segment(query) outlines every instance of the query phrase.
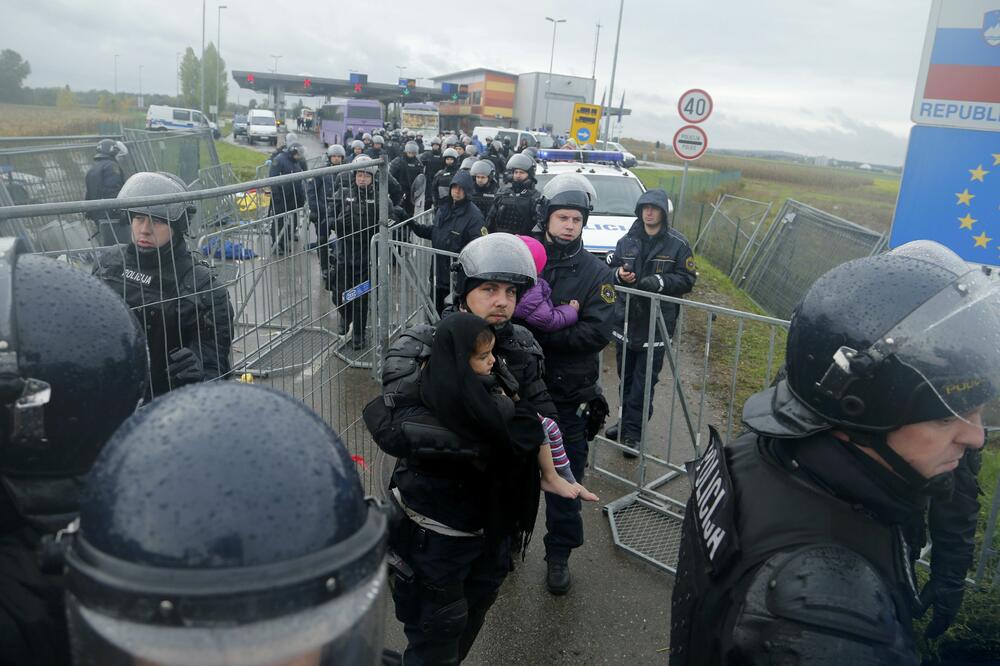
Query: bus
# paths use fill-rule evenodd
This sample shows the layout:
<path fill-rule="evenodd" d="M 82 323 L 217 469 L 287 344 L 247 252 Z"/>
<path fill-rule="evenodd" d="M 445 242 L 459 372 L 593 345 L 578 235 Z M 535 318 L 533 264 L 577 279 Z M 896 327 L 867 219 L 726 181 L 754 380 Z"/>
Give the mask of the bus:
<path fill-rule="evenodd" d="M 401 128 L 409 130 L 416 134 L 422 134 L 426 139 L 440 134 L 439 113 L 435 104 L 426 103 L 403 104 L 401 112 Z"/>
<path fill-rule="evenodd" d="M 348 127 L 352 128 L 355 136 L 384 127 L 384 118 L 382 104 L 376 100 L 354 99 L 341 99 L 328 101 L 318 111 L 320 139 L 326 145 L 343 142 L 344 133 Z"/>

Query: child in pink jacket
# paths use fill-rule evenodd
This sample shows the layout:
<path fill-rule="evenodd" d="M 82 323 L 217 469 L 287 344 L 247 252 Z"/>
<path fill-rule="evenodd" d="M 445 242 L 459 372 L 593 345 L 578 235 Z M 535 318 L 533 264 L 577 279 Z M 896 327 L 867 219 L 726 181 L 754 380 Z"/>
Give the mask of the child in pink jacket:
<path fill-rule="evenodd" d="M 513 316 L 515 320 L 523 321 L 531 327 L 544 332 L 552 332 L 577 324 L 579 309 L 579 301 L 571 300 L 569 304 L 555 306 L 551 300 L 551 287 L 541 275 L 547 261 L 546 250 L 539 241 L 529 236 L 518 236 L 528 248 L 534 260 L 538 277 L 534 285 L 520 296 Z"/>

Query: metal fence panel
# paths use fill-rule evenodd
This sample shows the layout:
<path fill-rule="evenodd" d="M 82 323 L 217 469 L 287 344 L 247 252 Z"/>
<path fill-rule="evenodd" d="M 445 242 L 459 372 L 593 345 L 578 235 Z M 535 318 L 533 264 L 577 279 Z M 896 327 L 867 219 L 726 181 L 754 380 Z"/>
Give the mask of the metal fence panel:
<path fill-rule="evenodd" d="M 809 288 L 823 273 L 847 261 L 870 255 L 884 247 L 884 235 L 794 200 L 788 200 L 777 214 L 760 249 L 749 261 L 738 283 L 761 307 L 775 316 L 788 317 Z"/>
<path fill-rule="evenodd" d="M 772 204 L 724 194 L 712 207 L 712 214 L 692 246 L 694 251 L 704 257 L 716 267 L 732 277 L 738 271 L 746 256 L 751 253 L 758 243 Z"/>

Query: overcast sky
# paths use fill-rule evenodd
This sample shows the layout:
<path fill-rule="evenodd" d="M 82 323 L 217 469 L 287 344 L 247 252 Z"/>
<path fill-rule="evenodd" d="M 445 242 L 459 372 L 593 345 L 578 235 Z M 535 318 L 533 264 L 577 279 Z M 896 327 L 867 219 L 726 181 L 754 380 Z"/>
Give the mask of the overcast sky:
<path fill-rule="evenodd" d="M 890 164 L 902 164 L 917 73 L 931 0 L 883 3 L 866 0 L 833 0 L 823 3 L 798 0 L 625 0 L 614 101 L 617 106 L 623 89 L 634 116 L 625 119 L 622 135 L 668 141 L 682 123 L 675 112 L 678 95 L 692 86 L 706 89 L 715 99 L 715 113 L 704 125 L 712 147 L 781 150 Z M 269 70 L 277 53 L 281 73 L 347 78 L 350 69 L 368 73 L 371 81 L 395 82 L 401 64 L 406 76 L 422 78 L 474 67 L 487 67 L 516 73 L 548 70 L 552 31 L 544 16 L 569 19 L 558 27 L 554 70 L 565 74 L 591 76 L 597 22 L 602 23 L 597 61 L 598 99 L 610 80 L 618 7 L 616 0 L 535 1 L 511 3 L 430 0 L 361 2 L 278 2 L 274 0 L 227 0 L 222 15 L 222 54 L 229 68 Z M 176 53 L 201 46 L 201 3 L 196 0 L 87 0 L 6 0 L 0 34 L 0 48 L 12 48 L 32 63 L 28 86 L 70 85 L 74 89 L 113 88 L 113 54 L 119 53 L 118 90 L 137 90 L 139 64 L 143 65 L 143 90 L 174 94 Z M 207 4 L 207 41 L 216 41 L 217 0 Z"/>

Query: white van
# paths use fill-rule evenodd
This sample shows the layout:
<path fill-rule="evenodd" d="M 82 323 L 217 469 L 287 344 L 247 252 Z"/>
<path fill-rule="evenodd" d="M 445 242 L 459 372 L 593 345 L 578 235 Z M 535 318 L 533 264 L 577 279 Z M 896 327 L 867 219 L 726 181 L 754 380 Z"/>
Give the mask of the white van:
<path fill-rule="evenodd" d="M 266 109 L 254 109 L 249 111 L 247 118 L 247 127 L 246 132 L 247 142 L 251 144 L 256 140 L 266 141 L 275 147 L 277 143 L 277 124 L 274 112 Z"/>
<path fill-rule="evenodd" d="M 516 149 L 524 139 L 528 146 L 540 148 L 554 148 L 554 142 L 551 136 L 543 132 L 535 132 L 511 128 L 480 126 L 474 128 L 472 134 L 477 137 L 485 146 L 487 137 L 503 142 L 505 138 L 510 140 L 511 147 Z"/>
<path fill-rule="evenodd" d="M 196 110 L 162 105 L 150 105 L 147 110 L 146 125 L 147 129 L 158 130 L 211 129 L 214 137 L 218 138 L 219 134 L 216 123 L 210 121 L 200 112 Z"/>

